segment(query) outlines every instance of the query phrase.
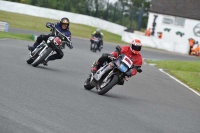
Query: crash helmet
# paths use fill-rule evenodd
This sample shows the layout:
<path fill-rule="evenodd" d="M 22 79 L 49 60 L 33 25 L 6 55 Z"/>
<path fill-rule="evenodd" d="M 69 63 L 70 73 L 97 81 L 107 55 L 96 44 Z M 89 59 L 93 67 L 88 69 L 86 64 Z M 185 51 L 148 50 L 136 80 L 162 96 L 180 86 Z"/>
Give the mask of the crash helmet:
<path fill-rule="evenodd" d="M 138 39 L 134 39 L 130 44 L 130 49 L 134 54 L 138 54 L 139 52 L 140 50 L 141 52 L 142 45 L 140 40 Z"/>
<path fill-rule="evenodd" d="M 69 19 L 65 17 L 63 17 L 60 21 L 60 25 L 62 29 L 67 29 L 69 28 L 69 23 L 70 25 Z M 65 27 L 66 25 L 66 28 Z"/>
<path fill-rule="evenodd" d="M 96 33 L 100 34 L 101 30 L 100 29 L 96 29 Z"/>

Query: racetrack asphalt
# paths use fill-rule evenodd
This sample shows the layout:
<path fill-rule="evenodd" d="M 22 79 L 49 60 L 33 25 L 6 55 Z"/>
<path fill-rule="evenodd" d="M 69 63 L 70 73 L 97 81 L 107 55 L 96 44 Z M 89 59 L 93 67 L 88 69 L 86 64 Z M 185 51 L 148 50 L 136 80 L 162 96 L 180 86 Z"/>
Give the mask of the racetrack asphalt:
<path fill-rule="evenodd" d="M 33 42 L 10 39 L 0 39 L 0 66 L 0 133 L 103 133 L 192 133 L 199 133 L 200 129 L 199 125 L 200 121 L 200 97 L 165 74 L 161 72 L 155 67 L 145 63 L 142 67 L 143 72 L 133 77 L 122 86 L 116 86 L 105 95 L 101 96 L 97 94 L 95 89 L 90 91 L 84 89 L 83 84 L 89 73 L 93 61 L 98 59 L 103 52 L 110 53 L 115 49 L 115 45 L 105 42 L 103 51 L 95 53 L 89 51 L 89 40 L 78 38 L 72 38 L 74 49 L 64 49 L 64 55 L 63 59 L 50 62 L 48 66 L 40 65 L 36 68 L 26 63 L 28 55 L 27 45 L 32 45 Z M 156 59 L 200 60 L 199 58 L 173 53 L 144 48 L 142 51 L 143 58 Z"/>

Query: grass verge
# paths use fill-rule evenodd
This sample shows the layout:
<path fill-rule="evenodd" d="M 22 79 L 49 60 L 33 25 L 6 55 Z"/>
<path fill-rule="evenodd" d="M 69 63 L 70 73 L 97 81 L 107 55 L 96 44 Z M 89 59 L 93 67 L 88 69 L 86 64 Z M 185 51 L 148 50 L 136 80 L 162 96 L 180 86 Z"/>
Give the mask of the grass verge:
<path fill-rule="evenodd" d="M 192 88 L 198 92 L 200 92 L 200 62 L 198 61 L 165 61 L 160 61 L 148 60 L 145 62 L 149 63 L 156 64 L 156 66 L 163 69 L 167 72 Z"/>
<path fill-rule="evenodd" d="M 32 30 L 44 32 L 49 32 L 49 29 L 45 27 L 46 23 L 47 22 L 59 22 L 59 20 L 49 19 L 38 17 L 31 16 L 22 14 L 8 12 L 2 11 L 0 9 L 0 21 L 5 21 L 9 23 L 9 27 L 16 28 L 18 28 Z M 88 40 L 91 36 L 91 34 L 95 29 L 96 31 L 96 27 L 93 27 L 85 25 L 80 24 L 70 23 L 70 30 L 72 33 L 72 37 L 75 36 L 79 37 L 88 38 Z M 122 41 L 121 40 L 121 36 L 116 34 L 111 33 L 104 30 L 101 31 L 104 33 L 104 41 L 109 42 L 115 43 L 126 44 L 128 44 Z"/>
<path fill-rule="evenodd" d="M 10 38 L 24 40 L 33 41 L 33 36 L 32 35 L 22 34 L 11 33 L 5 32 L 0 32 L 0 38 Z"/>

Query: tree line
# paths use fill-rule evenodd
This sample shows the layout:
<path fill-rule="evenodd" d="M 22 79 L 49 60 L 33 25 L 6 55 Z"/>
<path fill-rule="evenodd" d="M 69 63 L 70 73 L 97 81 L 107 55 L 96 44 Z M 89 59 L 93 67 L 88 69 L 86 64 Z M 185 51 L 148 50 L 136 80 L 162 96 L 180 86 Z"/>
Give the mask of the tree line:
<path fill-rule="evenodd" d="M 132 29 L 141 30 L 141 28 L 146 29 L 147 24 L 148 20 L 148 10 L 150 6 L 150 0 L 118 0 L 114 3 L 112 3 L 108 0 L 6 0 L 9 1 L 21 3 L 22 3 L 36 6 L 49 8 L 54 9 L 71 12 L 75 13 L 82 14 L 99 18 L 115 23 L 122 25 L 128 28 L 128 29 Z"/>

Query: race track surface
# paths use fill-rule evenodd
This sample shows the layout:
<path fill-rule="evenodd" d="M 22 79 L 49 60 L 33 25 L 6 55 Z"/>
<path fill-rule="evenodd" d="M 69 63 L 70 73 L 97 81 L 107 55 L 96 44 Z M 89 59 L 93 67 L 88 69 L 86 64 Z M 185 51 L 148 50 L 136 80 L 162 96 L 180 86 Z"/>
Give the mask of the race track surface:
<path fill-rule="evenodd" d="M 97 94 L 95 89 L 90 91 L 84 89 L 83 84 L 89 73 L 93 61 L 98 59 L 102 53 L 106 52 L 110 53 L 115 49 L 115 45 L 111 44 L 105 42 L 103 51 L 95 53 L 89 51 L 89 43 L 88 39 L 72 38 L 74 49 L 64 49 L 64 55 L 63 59 L 49 62 L 47 66 L 39 65 L 36 69 L 26 63 L 28 55 L 27 45 L 32 45 L 33 42 L 10 39 L 1 39 L 0 42 L 0 120 L 0 133 L 200 133 L 200 97 L 182 85 L 175 81 L 165 74 L 159 71 L 159 69 L 146 63 L 142 66 L 143 72 L 133 77 L 122 86 L 116 86 L 105 95 L 101 96 Z M 143 58 L 156 59 L 200 60 L 199 58 L 183 55 L 143 48 L 142 52 Z"/>

